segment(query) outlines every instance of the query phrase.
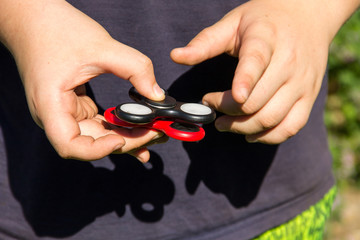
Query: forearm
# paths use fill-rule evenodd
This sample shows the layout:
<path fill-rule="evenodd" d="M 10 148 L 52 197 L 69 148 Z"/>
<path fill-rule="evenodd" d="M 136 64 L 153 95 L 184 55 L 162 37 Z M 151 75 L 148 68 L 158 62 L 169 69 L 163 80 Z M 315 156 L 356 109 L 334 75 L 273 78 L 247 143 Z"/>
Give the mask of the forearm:
<path fill-rule="evenodd" d="M 27 76 L 35 70 L 30 67 L 34 65 L 43 66 L 50 61 L 54 64 L 64 60 L 51 57 L 60 52 L 63 54 L 60 58 L 66 58 L 75 54 L 73 51 L 67 52 L 64 43 L 75 46 L 79 38 L 84 38 L 95 39 L 103 37 L 106 39 L 110 39 L 106 31 L 97 23 L 72 6 L 64 0 L 0 0 L 0 39 L 3 43 L 10 51 L 16 60 L 22 80 L 29 79 L 34 79 Z M 93 29 L 100 29 L 101 36 L 92 36 Z M 43 57 L 45 53 L 49 57 Z"/>
<path fill-rule="evenodd" d="M 24 34 L 23 29 L 30 25 L 31 25 L 32 20 L 30 16 L 33 15 L 38 14 L 36 9 L 41 8 L 45 1 L 39 0 L 31 0 L 27 1 L 15 0 L 0 0 L 0 41 L 2 42 L 9 48 L 14 45 L 20 40 L 20 35 Z"/>
<path fill-rule="evenodd" d="M 39 39 L 38 35 L 42 33 L 42 26 L 51 24 L 51 18 L 49 15 L 52 9 L 56 8 L 59 3 L 65 3 L 65 0 L 25 0 L 27 1 L 19 0 L 0 0 L 0 41 L 15 55 L 19 53 L 23 54 L 25 49 L 37 39 Z"/>

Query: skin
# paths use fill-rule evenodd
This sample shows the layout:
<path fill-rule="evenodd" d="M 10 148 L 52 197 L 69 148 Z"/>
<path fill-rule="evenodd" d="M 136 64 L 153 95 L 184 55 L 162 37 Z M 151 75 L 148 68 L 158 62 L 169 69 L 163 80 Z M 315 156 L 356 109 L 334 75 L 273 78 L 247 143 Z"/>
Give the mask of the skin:
<path fill-rule="evenodd" d="M 35 122 L 44 129 L 49 140 L 61 157 L 85 160 L 92 160 L 99 159 L 113 152 L 118 153 L 130 153 L 145 163 L 149 158 L 149 153 L 144 146 L 150 142 L 163 136 L 159 132 L 143 129 L 115 129 L 110 127 L 103 122 L 103 117 L 99 115 L 95 103 L 86 95 L 84 84 L 100 74 L 107 73 L 112 73 L 123 79 L 129 80 L 141 94 L 151 99 L 160 100 L 164 99 L 164 94 L 156 83 L 151 60 L 140 52 L 113 39 L 99 24 L 63 0 L 44 0 L 12 1 L 2 0 L 0 4 L 2 13 L 0 19 L 0 40 L 8 47 L 15 59 L 22 79 L 30 111 Z"/>
<path fill-rule="evenodd" d="M 196 36 L 186 47 L 174 49 L 171 53 L 171 58 L 177 63 L 189 65 L 194 65 L 223 53 L 238 57 L 239 61 L 233 80 L 232 89 L 224 92 L 210 93 L 204 96 L 203 101 L 226 115 L 218 118 L 215 124 L 219 131 L 227 131 L 246 135 L 246 139 L 250 142 L 260 142 L 270 144 L 279 144 L 294 135 L 306 124 L 313 105 L 320 89 L 327 62 L 329 45 L 342 24 L 346 21 L 359 5 L 359 0 L 302 1 L 290 0 L 253 0 L 233 10 L 217 23 L 205 29 Z"/>
<path fill-rule="evenodd" d="M 88 160 L 99 159 L 111 153 L 130 153 L 145 163 L 150 158 L 146 146 L 153 143 L 166 141 L 159 132 L 143 129 L 133 130 L 114 128 L 105 123 L 103 117 L 99 115 L 94 102 L 86 95 L 84 84 L 100 74 L 111 73 L 131 82 L 142 95 L 154 100 L 160 100 L 164 97 L 155 80 L 151 60 L 138 51 L 115 40 L 96 22 L 70 5 L 65 0 L 0 0 L 0 39 L 14 56 L 23 82 L 30 111 L 35 122 L 44 129 L 49 140 L 61 157 Z M 203 30 L 185 47 L 174 49 L 171 53 L 171 57 L 176 63 L 193 65 L 223 53 L 238 57 L 239 63 L 235 73 L 232 89 L 225 92 L 208 93 L 202 101 L 226 114 L 215 121 L 218 130 L 244 134 L 249 142 L 258 141 L 271 144 L 280 143 L 297 133 L 305 124 L 320 88 L 326 65 L 328 48 L 332 39 L 343 23 L 359 5 L 359 0 L 302 1 L 288 0 L 253 0 L 236 8 L 214 25 Z"/>

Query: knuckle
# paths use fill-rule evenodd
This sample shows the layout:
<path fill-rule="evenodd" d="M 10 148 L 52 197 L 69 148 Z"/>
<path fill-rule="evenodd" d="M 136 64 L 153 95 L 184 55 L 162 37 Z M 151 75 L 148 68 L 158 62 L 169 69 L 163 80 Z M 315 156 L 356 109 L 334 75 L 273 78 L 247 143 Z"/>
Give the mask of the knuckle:
<path fill-rule="evenodd" d="M 256 113 L 258 111 L 258 107 L 257 104 L 250 99 L 249 99 L 241 106 L 241 110 L 244 114 L 249 115 Z"/>
<path fill-rule="evenodd" d="M 264 69 L 267 67 L 268 63 L 267 59 L 264 54 L 260 51 L 260 48 L 256 49 L 258 50 L 255 50 L 252 52 L 250 60 L 254 62 L 256 66 L 260 66 L 263 70 Z"/>
<path fill-rule="evenodd" d="M 235 71 L 235 75 L 241 76 L 241 81 L 243 86 L 250 87 L 251 87 L 255 84 L 257 80 L 253 73 L 252 67 L 251 66 L 247 64 L 247 66 L 242 66 L 241 68 L 237 68 Z"/>
<path fill-rule="evenodd" d="M 284 54 L 284 56 L 283 61 L 284 61 L 283 65 L 286 66 L 290 67 L 293 66 L 297 66 L 296 64 L 298 61 L 298 57 L 295 51 L 290 51 L 286 54 Z"/>
<path fill-rule="evenodd" d="M 61 147 L 56 149 L 57 152 L 60 157 L 64 159 L 68 159 L 72 158 L 72 155 L 71 155 L 69 150 L 68 147 L 62 146 Z"/>
<path fill-rule="evenodd" d="M 288 127 L 284 128 L 284 135 L 283 133 L 284 139 L 287 139 L 297 134 L 297 133 L 300 129 L 296 127 L 292 126 L 290 127 Z"/>
<path fill-rule="evenodd" d="M 254 111 L 252 106 L 249 104 L 244 104 L 241 108 L 242 112 L 244 112 L 244 114 L 249 115 L 255 113 L 255 111 Z"/>
<path fill-rule="evenodd" d="M 259 67 L 265 68 L 268 64 L 268 57 L 266 57 L 265 52 L 268 52 L 269 46 L 265 41 L 259 38 L 254 38 L 246 42 L 245 46 L 243 46 L 244 52 L 244 56 L 246 56 L 246 62 L 253 64 L 256 66 L 261 66 Z"/>
<path fill-rule="evenodd" d="M 251 24 L 250 23 L 251 29 L 249 29 L 255 33 L 259 33 L 259 32 L 268 37 L 274 37 L 276 36 L 277 28 L 276 24 L 270 21 L 265 21 L 262 19 L 256 19 L 258 20 L 254 20 Z"/>
<path fill-rule="evenodd" d="M 259 125 L 264 129 L 269 129 L 275 127 L 277 124 L 278 126 L 279 121 L 278 116 L 274 114 L 270 114 L 265 117 L 260 118 L 259 121 Z"/>
<path fill-rule="evenodd" d="M 150 58 L 144 55 L 141 55 L 141 58 L 140 56 L 138 60 L 139 62 L 139 66 L 138 71 L 141 73 L 145 73 L 149 71 L 152 71 L 153 68 L 153 64 Z"/>
<path fill-rule="evenodd" d="M 270 22 L 262 22 L 261 32 L 263 36 L 266 36 L 266 39 L 275 39 L 277 35 L 277 27 L 274 23 Z"/>
<path fill-rule="evenodd" d="M 259 69 L 266 69 L 267 65 L 268 65 L 266 57 L 263 54 L 256 51 L 252 51 L 246 54 L 246 56 L 242 57 L 241 57 L 239 65 L 240 67 L 237 68 L 235 72 L 236 75 L 241 75 L 242 79 L 244 79 L 253 85 L 258 79 L 256 78 L 260 76 L 256 76 Z"/>
<path fill-rule="evenodd" d="M 298 133 L 306 124 L 307 120 L 303 118 L 299 119 L 298 119 L 297 123 L 293 125 L 289 126 L 289 125 L 284 127 L 284 137 L 286 137 L 286 139 L 292 137 Z"/>
<path fill-rule="evenodd" d="M 308 118 L 304 117 L 305 118 L 300 118 L 298 121 L 298 122 L 297 129 L 298 127 L 297 133 L 299 131 L 306 125 Z"/>
<path fill-rule="evenodd" d="M 153 64 L 151 59 L 149 57 L 145 56 L 144 58 L 143 56 L 142 62 L 145 69 L 151 69 L 153 68 Z"/>

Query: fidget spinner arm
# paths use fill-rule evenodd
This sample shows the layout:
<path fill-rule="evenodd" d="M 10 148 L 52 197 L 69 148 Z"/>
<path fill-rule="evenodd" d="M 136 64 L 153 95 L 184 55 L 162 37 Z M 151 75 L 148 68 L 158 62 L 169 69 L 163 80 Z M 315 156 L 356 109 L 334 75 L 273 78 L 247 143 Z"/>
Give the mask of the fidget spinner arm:
<path fill-rule="evenodd" d="M 205 130 L 198 124 L 205 124 L 214 121 L 216 117 L 215 111 L 211 108 L 202 104 L 196 103 L 188 103 L 178 102 L 172 97 L 165 94 L 165 99 L 161 101 L 154 101 L 146 98 L 138 93 L 133 86 L 129 91 L 129 96 L 136 102 L 124 103 L 106 110 L 104 116 L 107 121 L 115 125 L 127 127 L 145 127 L 155 129 L 163 132 L 170 137 L 184 141 L 200 141 L 205 135 Z"/>

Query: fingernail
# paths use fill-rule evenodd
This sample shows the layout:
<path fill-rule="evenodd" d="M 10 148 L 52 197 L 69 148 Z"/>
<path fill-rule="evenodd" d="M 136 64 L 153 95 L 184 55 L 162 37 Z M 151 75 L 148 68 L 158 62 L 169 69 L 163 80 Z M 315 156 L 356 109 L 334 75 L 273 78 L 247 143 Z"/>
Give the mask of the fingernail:
<path fill-rule="evenodd" d="M 155 84 L 153 87 L 154 92 L 157 97 L 157 98 L 162 99 L 165 97 L 165 95 L 164 97 L 165 91 L 161 88 L 160 87 L 158 84 Z"/>
<path fill-rule="evenodd" d="M 118 150 L 124 146 L 124 144 L 122 143 L 117 145 L 116 145 L 113 150 L 114 151 Z"/>
<path fill-rule="evenodd" d="M 160 138 L 164 136 L 164 133 L 160 132 L 156 132 L 158 133 L 151 139 L 154 140 L 155 140 Z"/>
<path fill-rule="evenodd" d="M 216 129 L 221 132 L 225 132 L 226 130 L 225 125 L 221 122 L 220 121 L 216 121 L 215 124 Z"/>
<path fill-rule="evenodd" d="M 209 103 L 205 101 L 201 102 L 204 104 L 202 105 L 209 106 Z"/>
<path fill-rule="evenodd" d="M 246 141 L 250 143 L 254 143 L 258 142 L 258 139 L 256 137 L 250 136 L 246 136 Z"/>
<path fill-rule="evenodd" d="M 136 159 L 142 163 L 146 164 L 144 163 L 148 162 L 144 159 L 138 156 L 136 156 Z"/>

